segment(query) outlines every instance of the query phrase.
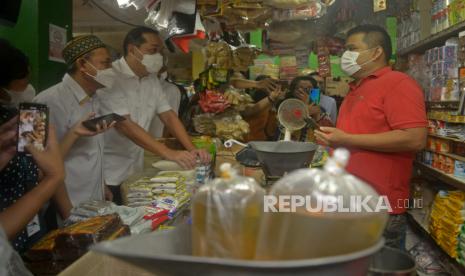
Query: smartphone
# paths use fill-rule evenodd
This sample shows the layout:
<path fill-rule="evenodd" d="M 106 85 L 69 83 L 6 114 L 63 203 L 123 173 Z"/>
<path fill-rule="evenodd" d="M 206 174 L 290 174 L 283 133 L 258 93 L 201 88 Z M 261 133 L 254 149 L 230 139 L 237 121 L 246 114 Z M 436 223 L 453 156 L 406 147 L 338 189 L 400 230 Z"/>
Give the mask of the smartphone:
<path fill-rule="evenodd" d="M 309 102 L 312 102 L 319 106 L 320 102 L 320 89 L 318 88 L 314 88 L 310 90 L 309 97 Z"/>
<path fill-rule="evenodd" d="M 97 131 L 97 125 L 100 125 L 104 120 L 108 124 L 112 123 L 113 121 L 117 122 L 124 121 L 126 118 L 115 113 L 111 113 L 103 116 L 84 121 L 82 124 L 83 124 L 83 126 L 92 131 Z"/>
<path fill-rule="evenodd" d="M 308 126 L 314 130 L 316 130 L 321 131 L 320 126 L 313 118 L 309 117 L 308 117 L 304 119 Z"/>
<path fill-rule="evenodd" d="M 19 107 L 19 111 L 17 148 L 18 153 L 25 153 L 25 145 L 33 145 L 37 149 L 42 151 L 45 149 L 48 136 L 49 114 L 49 110 L 47 106 L 42 104 L 32 103 L 20 103 Z"/>

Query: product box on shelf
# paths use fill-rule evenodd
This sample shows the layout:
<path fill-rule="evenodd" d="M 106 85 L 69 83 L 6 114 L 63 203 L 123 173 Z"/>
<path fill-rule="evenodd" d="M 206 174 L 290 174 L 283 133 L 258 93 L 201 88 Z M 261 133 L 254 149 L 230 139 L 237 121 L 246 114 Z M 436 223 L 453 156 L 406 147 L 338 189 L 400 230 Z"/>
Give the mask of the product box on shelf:
<path fill-rule="evenodd" d="M 454 176 L 461 178 L 465 178 L 465 162 L 457 160 L 455 160 Z"/>

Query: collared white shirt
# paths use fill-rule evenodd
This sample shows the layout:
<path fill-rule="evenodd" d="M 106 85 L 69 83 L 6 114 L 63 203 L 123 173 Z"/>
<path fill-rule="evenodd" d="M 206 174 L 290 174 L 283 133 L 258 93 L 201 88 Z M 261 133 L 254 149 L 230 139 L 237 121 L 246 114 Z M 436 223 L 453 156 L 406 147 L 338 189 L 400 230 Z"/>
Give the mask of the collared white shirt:
<path fill-rule="evenodd" d="M 147 131 L 148 131 L 152 120 L 155 115 L 171 110 L 171 108 L 164 95 L 158 78 L 152 74 L 143 78 L 139 78 L 131 69 L 123 57 L 113 63 L 113 67 L 117 75 L 117 79 L 112 89 L 103 89 L 98 91 L 100 97 L 102 97 L 102 107 L 106 114 L 114 112 L 120 115 L 130 115 L 131 120 Z M 119 185 L 135 172 L 142 170 L 143 164 L 144 149 L 138 146 L 125 136 L 121 134 L 115 129 L 111 129 L 104 134 L 105 138 L 105 179 L 107 185 Z"/>
<path fill-rule="evenodd" d="M 337 105 L 335 99 L 329 96 L 328 96 L 321 94 L 320 102 L 320 106 L 324 108 L 326 112 L 329 116 L 331 119 L 332 123 L 336 124 L 338 110 L 337 109 Z"/>
<path fill-rule="evenodd" d="M 102 134 L 90 137 L 80 137 L 73 145 L 64 159 L 66 176 L 65 180 L 66 188 L 73 206 L 77 205 L 81 202 L 92 199 L 101 200 L 104 198 L 103 193 L 104 182 L 103 173 L 103 158 L 104 140 Z M 79 121 L 86 117 L 90 112 L 95 112 L 97 116 L 101 116 L 100 107 L 100 102 L 97 96 L 89 97 L 82 88 L 70 75 L 66 74 L 61 82 L 40 93 L 34 98 L 34 102 L 46 104 L 49 108 L 50 124 L 55 125 L 58 141 L 62 140 L 67 132 Z"/>
<path fill-rule="evenodd" d="M 166 80 L 159 79 L 162 87 L 162 92 L 165 96 L 172 110 L 178 114 L 181 98 L 181 93 L 178 87 L 174 84 Z M 159 116 L 155 115 L 152 121 L 150 127 L 149 132 L 153 137 L 159 138 L 163 136 L 164 126 L 163 122 L 160 120 Z"/>

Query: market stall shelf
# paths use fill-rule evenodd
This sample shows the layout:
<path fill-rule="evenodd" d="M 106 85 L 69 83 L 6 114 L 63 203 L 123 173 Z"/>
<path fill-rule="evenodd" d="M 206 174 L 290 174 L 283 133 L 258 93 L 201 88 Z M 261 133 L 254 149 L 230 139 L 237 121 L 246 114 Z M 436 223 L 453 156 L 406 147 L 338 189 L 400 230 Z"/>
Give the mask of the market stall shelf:
<path fill-rule="evenodd" d="M 458 139 L 450 137 L 438 135 L 436 134 L 428 134 L 428 136 L 429 136 L 442 139 L 447 140 L 453 141 L 456 142 L 465 143 L 465 140 Z"/>
<path fill-rule="evenodd" d="M 444 44 L 446 40 L 453 36 L 457 36 L 460 32 L 465 30 L 465 21 L 455 25 L 451 27 L 436 34 L 432 35 L 425 39 L 411 46 L 404 49 L 399 50 L 398 53 L 399 56 L 405 56 L 409 54 L 416 53 L 423 53 L 428 49 L 436 47 Z"/>
<path fill-rule="evenodd" d="M 423 222 L 422 214 L 417 210 L 409 210 L 407 213 L 407 217 L 409 222 L 414 228 L 416 230 L 426 237 L 430 243 L 434 245 L 434 248 L 440 252 L 446 257 L 449 262 L 450 267 L 448 268 L 452 275 L 465 275 L 465 268 L 461 265 L 454 259 L 447 254 L 436 242 L 432 237 L 427 225 Z"/>
<path fill-rule="evenodd" d="M 428 165 L 422 163 L 418 161 L 414 161 L 415 167 L 420 170 L 420 171 L 426 175 L 431 176 L 439 180 L 456 188 L 461 190 L 465 190 L 465 179 L 458 178 L 453 176 L 454 175 L 446 174 L 443 172 Z"/>

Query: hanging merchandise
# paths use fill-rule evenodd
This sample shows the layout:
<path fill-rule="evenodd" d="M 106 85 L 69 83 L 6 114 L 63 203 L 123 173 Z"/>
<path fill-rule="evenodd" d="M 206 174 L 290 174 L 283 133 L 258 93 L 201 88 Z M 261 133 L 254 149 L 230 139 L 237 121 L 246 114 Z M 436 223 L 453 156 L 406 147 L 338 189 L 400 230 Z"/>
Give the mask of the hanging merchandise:
<path fill-rule="evenodd" d="M 224 96 L 225 98 L 231 105 L 234 110 L 241 112 L 243 111 L 254 104 L 254 101 L 250 95 L 246 93 L 242 92 L 242 90 L 236 89 L 232 87 L 230 87 L 225 91 Z"/>
<path fill-rule="evenodd" d="M 223 41 L 218 41 L 220 42 L 210 42 L 207 44 L 206 51 L 207 64 L 210 66 L 210 65 L 214 65 L 219 68 L 230 68 L 232 63 L 232 52 L 230 47 L 227 43 Z"/>
<path fill-rule="evenodd" d="M 258 56 L 260 52 L 261 51 L 257 48 L 253 46 L 244 45 L 233 50 L 233 54 L 232 61 L 233 61 L 232 68 L 235 71 L 247 71 L 250 65 L 252 65 L 254 61 Z"/>
<path fill-rule="evenodd" d="M 311 3 L 294 8 L 290 9 L 275 9 L 273 12 L 273 18 L 272 16 L 273 21 L 303 20 L 316 19 L 321 17 L 326 14 L 326 7 L 321 2 L 317 1 L 310 2 Z"/>
<path fill-rule="evenodd" d="M 188 53 L 190 49 L 189 45 L 191 40 L 194 39 L 205 39 L 206 37 L 205 29 L 201 21 L 200 15 L 197 12 L 196 17 L 195 26 L 194 30 L 194 34 L 190 34 L 181 36 L 175 36 L 171 38 L 171 42 L 181 49 L 184 53 Z M 166 41 L 169 42 L 169 40 Z"/>
<path fill-rule="evenodd" d="M 255 30 L 260 28 L 264 28 L 267 22 L 272 16 L 272 9 L 263 5 L 259 3 L 247 3 L 244 1 L 236 1 L 236 3 L 225 5 L 223 15 L 217 18 L 225 25 L 226 30 L 237 30 L 246 31 Z"/>
<path fill-rule="evenodd" d="M 270 6 L 280 9 L 289 9 L 302 7 L 302 6 L 310 4 L 317 2 L 321 5 L 321 1 L 317 0 L 263 0 L 263 3 Z"/>
<path fill-rule="evenodd" d="M 330 54 L 328 48 L 324 45 L 318 45 L 317 47 L 318 67 L 318 72 L 321 77 L 330 77 L 331 75 L 331 65 Z"/>
<path fill-rule="evenodd" d="M 226 110 L 230 105 L 221 93 L 209 90 L 206 91 L 200 94 L 200 97 L 199 104 L 204 113 L 220 113 Z"/>

